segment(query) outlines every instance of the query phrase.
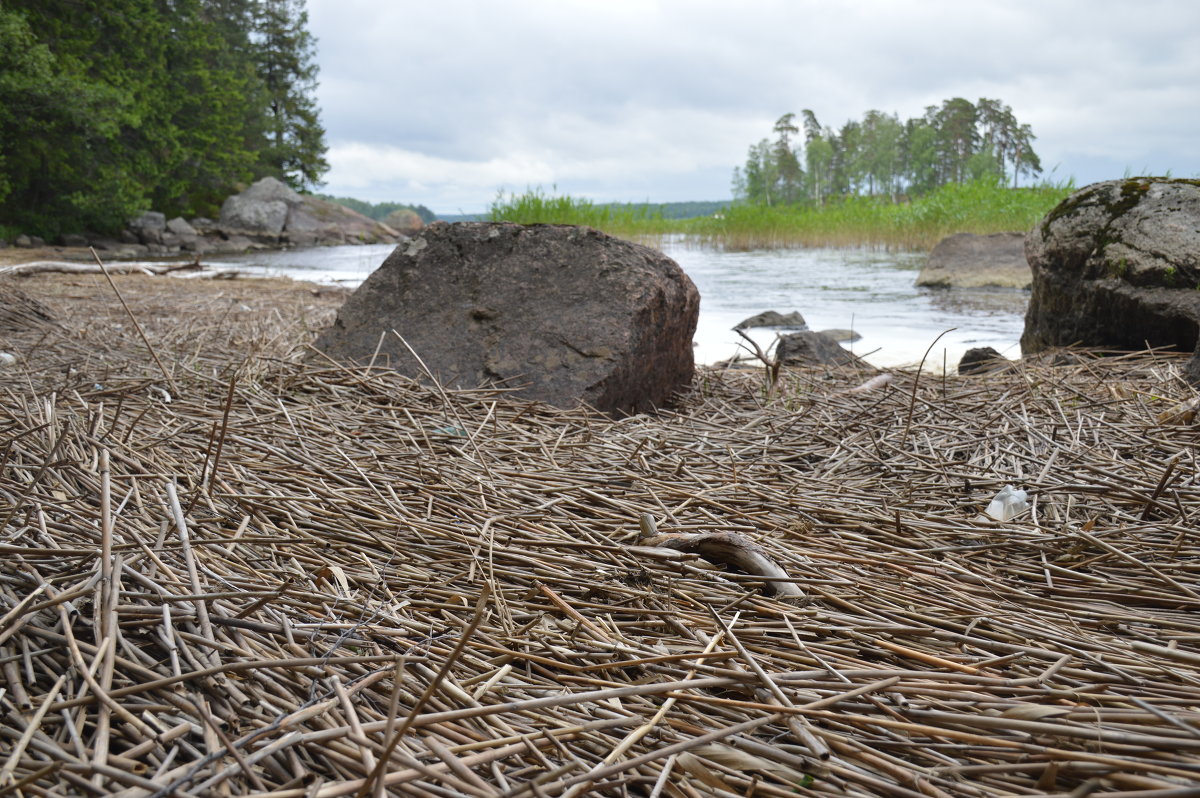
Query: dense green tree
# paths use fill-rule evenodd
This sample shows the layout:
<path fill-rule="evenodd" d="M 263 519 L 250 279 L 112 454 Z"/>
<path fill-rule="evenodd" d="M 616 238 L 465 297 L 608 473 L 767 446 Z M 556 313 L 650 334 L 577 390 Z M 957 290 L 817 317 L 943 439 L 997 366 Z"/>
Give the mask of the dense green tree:
<path fill-rule="evenodd" d="M 312 186 L 326 169 L 324 135 L 318 121 L 313 94 L 316 73 L 302 0 L 4 0 L 0 10 L 0 224 L 50 236 L 67 231 L 115 231 L 133 214 L 152 207 L 172 215 L 212 214 L 237 185 L 266 174 L 282 175 L 298 188 Z"/>
<path fill-rule="evenodd" d="M 931 191 L 940 185 L 937 161 L 937 131 L 927 118 L 914 118 L 906 121 L 904 125 L 900 143 L 901 159 L 901 177 L 907 184 L 909 193 L 922 194 Z"/>
<path fill-rule="evenodd" d="M 1043 170 L 1039 157 L 1033 149 L 1032 142 L 1035 138 L 1029 124 L 1021 124 L 1016 127 L 1016 131 L 1011 143 L 1010 155 L 1013 165 L 1013 186 L 1017 185 L 1019 175 L 1024 174 L 1031 177 L 1041 174 Z"/>
<path fill-rule="evenodd" d="M 794 203 L 803 197 L 803 170 L 791 143 L 792 137 L 800 132 L 794 123 L 795 114 L 789 113 L 783 116 L 775 123 L 774 130 L 776 137 L 773 147 L 772 156 L 774 160 L 777 184 L 775 193 L 780 203 Z"/>
<path fill-rule="evenodd" d="M 9 4 L 0 8 L 0 223 L 48 236 L 87 226 L 110 226 L 121 221 L 128 209 L 145 200 L 144 190 L 127 165 L 119 134 L 139 118 L 130 93 L 86 72 L 76 57 L 69 52 L 60 57 L 38 39 L 25 15 Z"/>
<path fill-rule="evenodd" d="M 804 108 L 802 114 L 805 137 L 805 159 L 807 170 L 807 197 L 819 205 L 823 204 L 825 197 L 831 193 L 831 179 L 830 174 L 833 155 L 833 149 L 826 134 L 822 129 L 813 111 Z"/>
<path fill-rule="evenodd" d="M 860 152 L 862 140 L 860 123 L 855 120 L 848 120 L 835 135 L 829 138 L 832 150 L 831 165 L 831 186 L 834 193 L 842 195 L 857 193 L 861 176 L 861 163 Z"/>
<path fill-rule="evenodd" d="M 894 197 L 901 177 L 900 168 L 901 157 L 900 146 L 902 127 L 897 117 L 871 109 L 864 116 L 861 128 L 862 135 L 860 156 L 862 161 L 861 171 L 866 175 L 868 194 L 884 193 Z"/>
<path fill-rule="evenodd" d="M 735 196 L 742 196 L 767 205 L 777 204 L 778 165 L 774 156 L 774 147 L 770 141 L 764 139 L 749 148 L 746 161 L 741 170 L 735 170 L 734 181 Z"/>
<path fill-rule="evenodd" d="M 941 182 L 963 182 L 969 175 L 968 162 L 973 154 L 978 151 L 981 138 L 978 128 L 978 113 L 974 104 L 962 98 L 953 98 L 943 102 L 941 107 L 928 107 L 926 115 L 937 132 L 937 141 Z"/>
<path fill-rule="evenodd" d="M 258 71 L 267 92 L 269 113 L 269 146 L 263 154 L 263 161 L 271 171 L 297 189 L 316 187 L 329 167 L 324 155 L 326 149 L 325 134 L 313 94 L 316 84 L 315 43 L 307 28 L 307 13 L 304 0 L 262 0 L 255 30 Z"/>

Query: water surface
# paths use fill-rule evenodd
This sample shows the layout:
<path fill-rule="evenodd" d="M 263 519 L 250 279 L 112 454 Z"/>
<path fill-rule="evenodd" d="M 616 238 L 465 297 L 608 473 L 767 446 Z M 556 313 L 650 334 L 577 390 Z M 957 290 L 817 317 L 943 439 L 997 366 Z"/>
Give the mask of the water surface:
<path fill-rule="evenodd" d="M 863 336 L 857 342 L 843 344 L 878 366 L 916 363 L 938 335 L 949 329 L 929 355 L 927 367 L 939 370 L 944 360 L 952 369 L 967 348 L 989 345 L 1012 359 L 1019 356 L 1018 345 L 1028 293 L 1010 289 L 918 289 L 914 282 L 925 255 L 872 250 L 818 248 L 729 252 L 699 246 L 680 239 L 665 242 L 662 248 L 691 276 L 701 294 L 701 309 L 695 341 L 697 363 L 713 363 L 739 354 L 741 338 L 730 329 L 743 319 L 766 310 L 800 311 L 811 329 L 850 329 Z M 355 287 L 389 255 L 392 245 L 370 245 L 259 252 L 219 260 L 254 274 L 275 275 Z M 755 330 L 750 333 L 764 348 L 774 343 L 776 330 Z"/>

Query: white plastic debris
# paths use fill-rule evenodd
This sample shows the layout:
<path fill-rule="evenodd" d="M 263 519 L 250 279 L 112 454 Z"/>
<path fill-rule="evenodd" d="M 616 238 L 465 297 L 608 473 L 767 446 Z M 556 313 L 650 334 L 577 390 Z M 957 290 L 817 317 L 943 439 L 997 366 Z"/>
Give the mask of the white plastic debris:
<path fill-rule="evenodd" d="M 1012 485 L 1005 485 L 995 496 L 984 511 L 984 515 L 999 521 L 1008 521 L 1028 509 L 1027 491 L 1015 489 Z"/>
<path fill-rule="evenodd" d="M 6 369 L 16 364 L 17 358 L 14 354 L 4 351 L 0 351 L 0 370 Z"/>

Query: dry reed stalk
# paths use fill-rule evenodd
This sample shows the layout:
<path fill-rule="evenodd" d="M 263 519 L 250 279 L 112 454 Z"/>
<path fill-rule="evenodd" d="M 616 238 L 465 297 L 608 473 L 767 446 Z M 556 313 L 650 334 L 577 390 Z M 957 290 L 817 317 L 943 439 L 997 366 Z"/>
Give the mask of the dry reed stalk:
<path fill-rule="evenodd" d="M 702 370 L 679 410 L 616 421 L 516 400 L 506 391 L 425 386 L 381 368 L 351 369 L 312 356 L 305 347 L 341 298 L 282 281 L 177 284 L 163 277 L 110 276 L 167 369 L 159 369 L 107 286 L 79 276 L 31 275 L 21 289 L 68 323 L 14 332 L 6 343 L 22 357 L 0 380 L 0 791 L 34 795 L 321 795 L 739 794 L 1038 795 L 1185 795 L 1200 777 L 1200 493 L 1196 457 L 1200 428 L 1160 412 L 1191 400 L 1176 355 L 1072 352 L 1067 366 L 1031 357 L 1007 373 L 930 382 L 903 370 L 870 391 L 854 391 L 862 374 L 784 369 L 774 375 Z M 761 593 L 770 576 L 727 572 L 690 553 L 638 545 L 643 515 L 682 535 L 734 535 L 762 549 L 812 601 L 803 607 Z M 1005 523 L 980 521 L 980 510 L 1005 483 L 1030 491 L 1031 511 Z M 179 387 L 168 404 L 152 390 L 169 368 Z"/>

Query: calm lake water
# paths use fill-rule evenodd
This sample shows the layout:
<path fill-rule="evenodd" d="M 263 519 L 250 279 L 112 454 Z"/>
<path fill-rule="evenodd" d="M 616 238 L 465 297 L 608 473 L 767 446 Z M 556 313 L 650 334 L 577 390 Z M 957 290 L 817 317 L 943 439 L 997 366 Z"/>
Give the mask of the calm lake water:
<path fill-rule="evenodd" d="M 1011 358 L 1019 357 L 1018 345 L 1028 292 L 1003 289 L 923 289 L 913 285 L 925 255 L 857 249 L 801 249 L 724 252 L 674 239 L 662 247 L 694 281 L 701 294 L 701 309 L 696 338 L 697 363 L 713 363 L 738 354 L 740 338 L 731 328 L 745 318 L 766 310 L 800 311 L 811 329 L 852 329 L 863 338 L 843 345 L 880 367 L 916 363 L 939 334 L 951 329 L 930 353 L 926 367 L 940 371 L 944 360 L 952 370 L 966 348 L 989 345 Z M 386 246 L 347 246 L 253 253 L 219 261 L 251 273 L 278 275 L 355 287 L 383 261 L 394 247 Z M 775 340 L 776 330 L 755 330 L 750 333 L 764 348 Z"/>

